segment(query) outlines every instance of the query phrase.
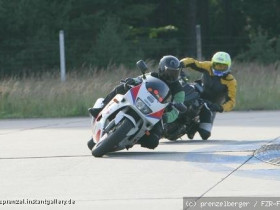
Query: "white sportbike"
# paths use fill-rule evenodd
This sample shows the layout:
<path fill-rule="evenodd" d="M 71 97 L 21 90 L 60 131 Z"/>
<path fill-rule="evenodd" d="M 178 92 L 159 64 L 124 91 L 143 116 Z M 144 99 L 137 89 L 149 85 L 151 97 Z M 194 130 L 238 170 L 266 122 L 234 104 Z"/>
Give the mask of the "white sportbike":
<path fill-rule="evenodd" d="M 91 141 L 93 142 L 92 155 L 96 157 L 100 157 L 107 153 L 121 150 L 131 148 L 139 139 L 145 135 L 149 135 L 152 129 L 162 118 L 165 109 L 169 104 L 171 96 L 168 85 L 161 80 L 150 75 L 145 75 L 147 67 L 144 61 L 138 61 L 137 65 L 141 70 L 143 74 L 141 83 L 135 86 L 132 86 L 124 95 L 118 94 L 103 108 L 96 118 L 92 117 L 92 137 Z M 102 107 L 103 98 L 98 98 L 93 107 L 94 108 L 98 108 Z"/>

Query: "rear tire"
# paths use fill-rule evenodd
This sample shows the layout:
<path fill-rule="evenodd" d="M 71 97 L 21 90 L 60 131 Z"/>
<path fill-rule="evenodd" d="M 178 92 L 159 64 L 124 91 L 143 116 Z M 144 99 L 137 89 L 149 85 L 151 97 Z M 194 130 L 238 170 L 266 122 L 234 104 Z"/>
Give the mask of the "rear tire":
<path fill-rule="evenodd" d="M 101 157 L 106 153 L 114 151 L 116 146 L 126 137 L 126 135 L 134 126 L 132 122 L 126 118 L 123 119 L 123 120 L 114 127 L 112 132 L 108 134 L 107 138 L 98 144 L 96 146 L 92 151 L 92 155 L 95 157 Z"/>

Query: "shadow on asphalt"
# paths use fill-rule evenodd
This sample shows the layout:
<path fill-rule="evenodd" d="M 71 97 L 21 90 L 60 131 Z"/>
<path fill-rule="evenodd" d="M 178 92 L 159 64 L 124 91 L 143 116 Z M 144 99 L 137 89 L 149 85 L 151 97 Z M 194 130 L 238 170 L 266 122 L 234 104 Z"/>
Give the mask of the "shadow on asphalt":
<path fill-rule="evenodd" d="M 166 152 L 159 151 L 147 152 L 137 152 L 129 151 L 125 152 L 119 151 L 121 152 L 110 153 L 104 156 L 103 158 L 117 159 L 140 160 L 152 160 L 173 161 L 177 162 L 180 161 L 198 163 L 225 163 L 229 164 L 234 163 L 239 163 L 247 159 L 251 155 L 249 154 L 237 155 L 233 154 L 229 154 L 229 151 L 225 154 L 218 153 L 214 152 Z"/>
<path fill-rule="evenodd" d="M 193 145 L 204 144 L 215 144 L 234 145 L 251 144 L 256 144 L 256 143 L 260 144 L 269 142 L 269 140 L 258 140 L 254 141 L 250 140 L 177 140 L 175 141 L 160 141 L 160 144 L 166 145 L 179 144 L 189 144 Z"/>
<path fill-rule="evenodd" d="M 133 160 L 146 161 L 159 161 L 178 162 L 182 161 L 193 166 L 200 168 L 207 171 L 232 173 L 234 171 L 238 169 L 238 173 L 235 173 L 235 175 L 246 177 L 254 177 L 254 178 L 271 180 L 271 179 L 279 181 L 280 180 L 279 173 L 280 167 L 277 167 L 268 169 L 262 165 L 254 169 L 254 165 L 258 165 L 260 161 L 253 157 L 253 150 L 251 151 L 192 151 L 180 152 L 172 151 L 155 151 L 141 152 L 125 151 L 121 151 L 113 153 L 110 153 L 103 157 L 113 160 L 122 160 L 127 159 L 127 161 Z M 246 141 L 242 144 L 248 144 L 253 141 Z M 232 144 L 237 141 L 232 140 Z M 247 167 L 242 167 L 245 163 Z M 253 168 L 248 167 L 250 164 Z M 260 141 L 255 141 L 258 143 Z M 220 140 L 217 142 L 221 142 Z"/>
<path fill-rule="evenodd" d="M 241 156 L 237 156 L 233 153 L 240 152 L 253 152 L 253 150 L 240 149 L 235 151 L 231 150 L 228 146 L 245 145 L 245 149 L 247 145 L 268 143 L 268 140 L 251 141 L 233 140 L 178 140 L 176 141 L 160 141 L 159 147 L 162 145 L 166 146 L 169 145 L 171 150 L 173 145 L 187 144 L 192 145 L 213 145 L 213 147 L 208 147 L 202 150 L 198 149 L 184 152 L 178 151 L 158 151 L 157 149 L 138 152 L 140 151 L 133 151 L 133 148 L 129 150 L 124 150 L 116 152 L 106 154 L 101 158 L 116 159 L 152 160 L 180 161 L 192 162 L 205 163 L 234 163 L 239 162 L 248 156 L 247 155 Z M 89 150 L 89 154 L 65 155 L 35 156 L 13 157 L 0 157 L 0 160 L 32 159 L 38 159 L 61 158 L 85 158 L 92 157 Z"/>
<path fill-rule="evenodd" d="M 206 163 L 217 164 L 236 164 L 241 163 L 245 161 L 252 156 L 254 151 L 262 145 L 267 143 L 269 141 L 267 140 L 250 141 L 248 140 L 196 140 L 180 140 L 176 141 L 168 141 L 160 142 L 159 147 L 163 144 L 165 146 L 170 145 L 170 149 L 172 149 L 172 145 L 189 144 L 187 145 L 198 145 L 193 150 L 183 151 L 165 151 L 149 150 L 141 152 L 138 151 L 134 152 L 133 148 L 127 151 L 122 150 L 122 151 L 106 154 L 103 158 L 117 159 L 140 160 L 152 160 L 175 161 L 182 161 L 195 163 L 202 164 Z M 199 145 L 204 145 L 207 144 L 207 148 L 199 148 Z"/>

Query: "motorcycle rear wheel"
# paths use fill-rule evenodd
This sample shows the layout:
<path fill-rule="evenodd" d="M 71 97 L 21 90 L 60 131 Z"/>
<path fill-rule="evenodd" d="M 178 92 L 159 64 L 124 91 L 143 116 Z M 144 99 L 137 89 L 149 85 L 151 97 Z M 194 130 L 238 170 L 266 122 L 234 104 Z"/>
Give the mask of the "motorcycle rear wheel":
<path fill-rule="evenodd" d="M 126 135 L 134 126 L 132 122 L 126 118 L 123 119 L 123 120 L 114 127 L 112 132 L 108 134 L 107 138 L 98 144 L 96 146 L 92 151 L 92 155 L 95 157 L 101 157 L 105 154 L 109 152 L 115 151 L 115 147 L 126 137 Z"/>

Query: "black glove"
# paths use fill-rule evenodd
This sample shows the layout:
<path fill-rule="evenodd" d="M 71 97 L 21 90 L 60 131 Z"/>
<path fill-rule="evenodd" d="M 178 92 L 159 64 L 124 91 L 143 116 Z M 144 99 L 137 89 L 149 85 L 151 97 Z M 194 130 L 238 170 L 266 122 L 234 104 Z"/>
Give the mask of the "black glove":
<path fill-rule="evenodd" d="M 183 62 L 181 60 L 180 63 L 179 68 L 185 68 L 185 66 Z"/>
<path fill-rule="evenodd" d="M 209 109 L 214 112 L 223 112 L 223 107 L 220 105 L 219 104 L 211 103 L 212 104 L 208 104 Z"/>
<path fill-rule="evenodd" d="M 126 78 L 125 80 L 125 84 L 130 85 L 135 85 L 136 83 L 136 81 L 132 78 Z"/>

